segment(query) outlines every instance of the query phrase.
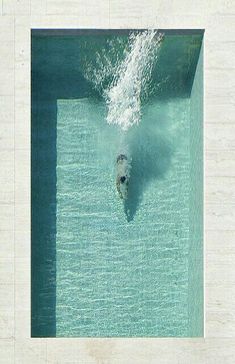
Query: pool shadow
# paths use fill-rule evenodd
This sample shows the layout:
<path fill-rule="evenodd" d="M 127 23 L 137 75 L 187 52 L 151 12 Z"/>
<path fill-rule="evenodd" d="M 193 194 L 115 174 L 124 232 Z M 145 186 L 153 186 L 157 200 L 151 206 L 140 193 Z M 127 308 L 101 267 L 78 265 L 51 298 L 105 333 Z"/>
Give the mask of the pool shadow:
<path fill-rule="evenodd" d="M 54 43 L 49 39 L 45 40 L 32 37 L 32 66 L 31 83 L 32 87 L 31 102 L 31 216 L 31 337 L 56 337 L 56 264 L 57 209 L 57 177 L 56 173 L 57 159 L 57 100 L 86 97 L 90 91 L 81 74 L 77 70 L 77 54 L 74 54 L 74 42 L 66 39 Z M 67 59 L 72 60 L 70 68 L 66 69 Z"/>
<path fill-rule="evenodd" d="M 124 209 L 128 222 L 133 220 L 140 204 L 143 198 L 144 191 L 151 182 L 163 178 L 170 166 L 172 157 L 174 151 L 173 144 L 171 143 L 167 129 L 161 130 L 156 124 L 158 120 L 151 118 L 148 123 L 139 124 L 138 126 L 130 138 L 129 145 L 131 157 L 132 156 L 130 180 L 129 184 L 128 197 L 124 203 Z"/>

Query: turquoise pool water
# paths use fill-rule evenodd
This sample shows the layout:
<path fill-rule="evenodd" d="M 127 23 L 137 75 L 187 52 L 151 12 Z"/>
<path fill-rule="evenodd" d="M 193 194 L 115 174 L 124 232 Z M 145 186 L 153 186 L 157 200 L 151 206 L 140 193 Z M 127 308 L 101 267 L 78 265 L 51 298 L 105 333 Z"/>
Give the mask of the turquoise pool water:
<path fill-rule="evenodd" d="M 94 67 L 101 50 L 110 55 L 111 62 L 116 56 L 106 48 L 109 41 L 114 41 L 121 56 L 128 40 L 128 33 L 118 34 L 108 32 L 74 35 L 55 35 L 34 31 L 32 41 L 32 322 L 32 336 L 83 337 L 182 337 L 203 335 L 203 196 L 202 180 L 203 162 L 202 132 L 203 98 L 201 34 L 165 34 L 152 73 L 152 92 L 141 101 L 141 121 L 124 133 L 119 127 L 107 124 L 107 105 L 98 88 L 94 86 L 85 73 L 87 65 Z M 122 144 L 127 145 L 132 159 L 131 175 L 128 198 L 124 203 L 118 196 L 115 183 L 116 173 L 115 161 Z"/>

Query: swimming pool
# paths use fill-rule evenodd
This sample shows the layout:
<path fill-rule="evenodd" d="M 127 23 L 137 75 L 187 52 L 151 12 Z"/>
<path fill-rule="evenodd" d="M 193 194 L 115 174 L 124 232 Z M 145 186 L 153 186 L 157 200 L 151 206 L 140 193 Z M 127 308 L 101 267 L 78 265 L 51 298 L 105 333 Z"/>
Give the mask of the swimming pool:
<path fill-rule="evenodd" d="M 135 79 L 136 71 L 132 74 L 129 67 L 134 58 L 130 53 L 139 32 L 135 32 L 129 47 L 130 31 L 48 31 L 34 30 L 32 34 L 32 267 L 32 306 L 31 331 L 33 337 L 168 337 L 203 336 L 203 64 L 202 31 L 162 31 L 165 37 L 159 42 L 157 52 L 153 49 L 152 70 L 142 66 L 143 72 L 150 72 L 152 78 L 143 86 L 142 80 Z M 116 188 L 116 159 L 120 151 L 127 150 L 130 155 L 131 163 L 128 197 L 124 202 L 118 195 Z M 127 131 L 112 123 L 112 115 L 125 121 L 122 117 L 127 109 L 135 110 L 134 119 L 139 118 Z M 127 98 L 116 100 L 109 91 L 119 83 Z M 146 93 L 137 94 L 138 88 L 131 88 L 140 81 L 140 86 L 145 88 Z M 118 76 L 110 86 L 110 78 L 114 72 Z M 128 77 L 121 85 L 120 74 Z M 148 53 L 145 48 L 142 56 Z"/>

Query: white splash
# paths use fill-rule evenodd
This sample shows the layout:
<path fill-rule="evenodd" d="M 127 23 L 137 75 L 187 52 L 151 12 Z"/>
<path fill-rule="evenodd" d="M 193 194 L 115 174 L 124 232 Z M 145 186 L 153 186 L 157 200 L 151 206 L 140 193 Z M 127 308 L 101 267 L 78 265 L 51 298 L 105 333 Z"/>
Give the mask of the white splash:
<path fill-rule="evenodd" d="M 106 100 L 108 110 L 107 119 L 108 124 L 115 124 L 125 131 L 135 124 L 139 123 L 141 116 L 141 96 L 145 93 L 149 83 L 154 62 L 156 62 L 157 54 L 163 35 L 153 30 L 148 30 L 143 32 L 135 34 L 131 34 L 130 39 L 129 50 L 126 54 L 124 59 L 117 67 L 110 87 L 103 92 Z"/>
<path fill-rule="evenodd" d="M 85 67 L 83 73 L 86 79 L 91 83 L 96 90 L 104 96 L 105 90 L 110 87 L 114 79 L 114 77 L 117 73 L 117 69 L 121 63 L 120 58 L 123 58 L 123 53 L 125 49 L 125 40 L 119 37 L 107 40 L 106 46 L 102 48 L 93 55 L 91 59 L 85 59 Z"/>

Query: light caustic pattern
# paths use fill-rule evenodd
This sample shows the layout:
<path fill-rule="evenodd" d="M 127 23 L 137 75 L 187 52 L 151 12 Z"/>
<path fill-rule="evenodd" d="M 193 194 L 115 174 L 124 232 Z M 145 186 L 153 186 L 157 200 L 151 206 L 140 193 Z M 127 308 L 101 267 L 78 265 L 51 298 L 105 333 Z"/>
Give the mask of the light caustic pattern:
<path fill-rule="evenodd" d="M 188 181 L 189 165 L 188 154 L 189 130 L 187 121 L 189 109 L 188 99 L 150 106 L 145 112 L 142 121 L 137 128 L 132 127 L 129 134 L 134 136 L 129 142 L 133 158 L 131 173 L 135 182 L 127 201 L 128 217 L 123 210 L 123 202 L 118 198 L 114 181 L 114 165 L 113 160 L 120 140 L 120 131 L 114 130 L 104 123 L 105 105 L 94 103 L 90 99 L 62 100 L 58 102 L 57 155 L 57 215 L 56 270 L 57 274 L 56 311 L 56 336 L 187 336 L 188 330 L 188 245 L 189 237 L 188 214 Z M 175 115 L 182 121 L 181 138 L 177 137 L 179 147 L 174 154 L 173 146 L 169 145 L 167 136 L 175 120 Z M 161 124 L 156 124 L 155 120 L 162 120 Z M 175 128 L 171 140 L 176 132 Z"/>

